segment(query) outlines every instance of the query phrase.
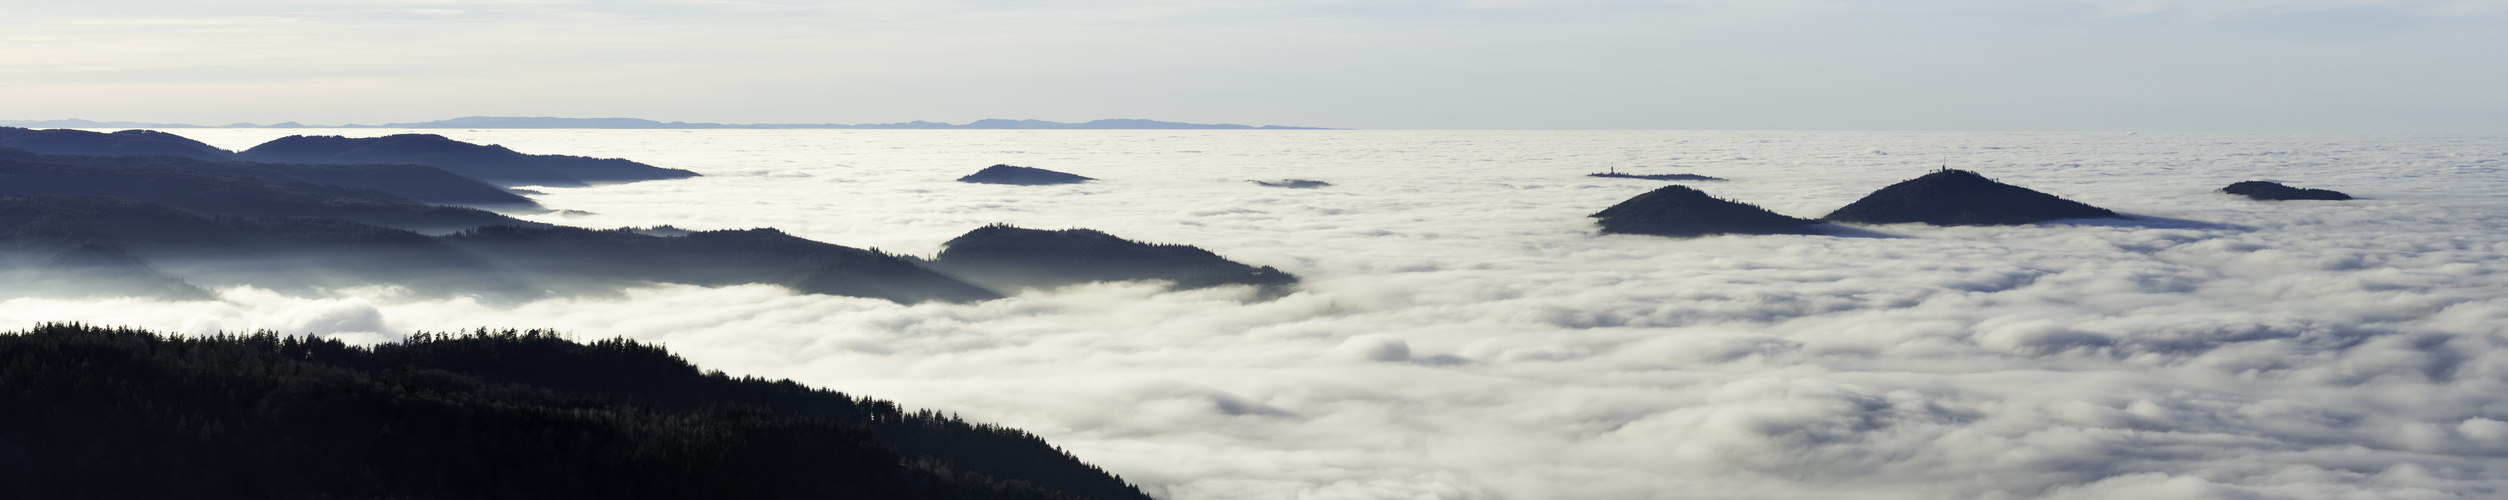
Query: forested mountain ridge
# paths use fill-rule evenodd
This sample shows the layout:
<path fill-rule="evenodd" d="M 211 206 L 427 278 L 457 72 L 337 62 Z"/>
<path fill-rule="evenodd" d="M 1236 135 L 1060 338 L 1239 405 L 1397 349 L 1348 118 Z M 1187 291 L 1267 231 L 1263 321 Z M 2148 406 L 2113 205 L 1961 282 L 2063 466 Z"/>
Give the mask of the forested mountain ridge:
<path fill-rule="evenodd" d="M 510 264 L 514 270 L 554 283 L 573 282 L 604 289 L 644 281 L 720 286 L 750 283 L 773 283 L 804 293 L 884 298 L 903 303 L 930 301 L 969 302 L 1002 298 L 999 293 L 935 272 L 908 258 L 795 237 L 773 229 L 701 231 L 673 237 L 655 236 L 627 230 L 596 230 L 568 227 L 483 226 L 438 238 L 445 242 Z"/>
<path fill-rule="evenodd" d="M 699 174 L 686 170 L 663 168 L 622 159 L 522 153 L 501 146 L 473 144 L 433 134 L 400 134 L 381 137 L 353 138 L 338 136 L 291 136 L 275 139 L 237 153 L 240 159 L 277 163 L 350 164 L 388 163 L 429 165 L 489 183 L 505 186 L 530 185 L 562 187 L 695 177 Z"/>
<path fill-rule="evenodd" d="M 108 133 L 66 129 L 32 129 L 13 127 L 0 127 L 0 147 L 13 148 L 44 154 L 109 156 L 140 155 L 158 155 L 177 156 L 208 160 L 233 160 L 233 153 L 201 142 L 173 134 L 148 130 L 126 130 Z"/>
<path fill-rule="evenodd" d="M 182 156 L 150 155 L 98 156 L 87 155 L 39 154 L 20 149 L 0 147 L 0 158 L 54 164 L 140 169 L 173 170 L 254 178 L 276 182 L 303 182 L 379 191 L 422 203 L 471 207 L 535 211 L 543 209 L 533 200 L 491 185 L 434 167 L 411 164 L 289 164 L 210 160 Z"/>
<path fill-rule="evenodd" d="M 904 303 L 932 301 L 969 302 L 1001 298 L 993 291 L 928 269 L 909 258 L 793 237 L 772 229 L 706 231 L 668 237 L 567 227 L 492 225 L 439 236 L 325 217 L 206 215 L 144 200 L 98 195 L 0 195 L 0 270 L 40 266 L 47 256 L 87 243 L 111 246 L 171 278 L 204 287 L 252 286 L 296 293 L 374 285 L 396 286 L 423 295 L 469 295 L 491 300 L 527 300 L 551 295 L 598 294 L 657 282 L 713 286 L 771 284 L 806 293 L 878 298 Z M 52 274 L 98 270 L 49 269 Z M 89 295 L 83 288 L 66 295 Z"/>
<path fill-rule="evenodd" d="M 500 146 L 474 144 L 432 134 L 404 134 L 366 138 L 295 135 L 272 140 L 237 153 L 173 134 L 150 130 L 126 130 L 108 133 L 80 130 L 0 127 L 0 148 L 13 148 L 40 154 L 84 156 L 173 156 L 218 162 L 242 161 L 276 164 L 333 165 L 423 165 L 480 182 L 504 186 L 532 185 L 561 187 L 697 177 L 694 171 L 658 167 L 624 159 L 523 153 Z M 324 183 L 378 181 L 355 175 L 334 177 Z M 404 175 L 394 181 L 418 180 Z"/>
<path fill-rule="evenodd" d="M 112 196 L 159 203 L 204 214 L 248 216 L 316 216 L 342 219 L 424 232 L 442 232 L 493 224 L 520 225 L 544 225 L 478 209 L 426 204 L 379 191 L 283 179 L 177 169 L 109 167 L 46 162 L 36 159 L 0 159 L 0 194 Z"/>
<path fill-rule="evenodd" d="M 493 263 L 419 233 L 324 217 L 204 215 L 149 201 L 97 195 L 0 195 L 0 267 L 17 267 L 16 271 L 76 275 L 90 272 L 42 265 L 44 257 L 81 245 L 106 245 L 190 285 L 214 287 L 244 285 L 287 292 L 381 284 L 399 285 L 419 293 L 521 298 L 535 290 L 506 276 L 507 272 Z M 22 283 L 8 294 L 51 295 L 34 283 Z"/>
<path fill-rule="evenodd" d="M 660 348 L 618 338 L 581 344 L 548 331 L 416 335 L 403 342 L 361 348 L 329 340 L 263 334 L 182 338 L 124 329 L 50 323 L 22 332 L 0 334 L 0 469 L 23 472 L 0 475 L 0 498 L 973 498 L 1147 500 L 1136 488 L 1023 432 L 780 381 L 706 373 Z"/>

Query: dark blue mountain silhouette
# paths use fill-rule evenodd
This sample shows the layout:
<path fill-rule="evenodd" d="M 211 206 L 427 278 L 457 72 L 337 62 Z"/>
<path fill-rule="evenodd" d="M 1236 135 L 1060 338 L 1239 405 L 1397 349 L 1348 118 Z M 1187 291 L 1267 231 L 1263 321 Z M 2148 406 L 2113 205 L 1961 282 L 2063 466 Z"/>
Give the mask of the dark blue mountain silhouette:
<path fill-rule="evenodd" d="M 247 177 L 280 183 L 301 182 L 374 190 L 424 203 L 498 209 L 534 211 L 542 208 L 533 200 L 476 180 L 424 165 L 327 165 L 281 164 L 209 160 L 178 156 L 100 156 L 40 155 L 12 148 L 0 148 L 0 160 L 18 160 L 41 163 L 103 167 L 169 170 Z"/>
<path fill-rule="evenodd" d="M 500 146 L 471 144 L 432 134 L 403 134 L 372 138 L 351 138 L 339 136 L 291 136 L 273 140 L 239 153 L 239 159 L 275 163 L 348 164 L 424 164 L 497 185 L 582 186 L 596 184 L 696 177 L 695 172 L 657 167 L 626 160 L 560 155 L 525 155 Z"/>
<path fill-rule="evenodd" d="M 1037 230 L 997 224 L 979 228 L 947 242 L 943 251 L 928 264 L 934 268 L 977 283 L 1004 289 L 1047 288 L 1080 283 L 1140 280 L 1166 280 L 1183 289 L 1240 284 L 1264 287 L 1266 295 L 1284 293 L 1298 278 L 1268 266 L 1257 267 L 1230 261 L 1206 250 L 1186 245 L 1142 243 L 1087 229 Z"/>
<path fill-rule="evenodd" d="M 1689 237 L 1722 234 L 1820 234 L 1812 227 L 1820 222 L 1781 215 L 1753 205 L 1716 198 L 1688 186 L 1670 185 L 1642 194 L 1591 215 L 1598 219 L 1603 233 Z"/>
<path fill-rule="evenodd" d="M 0 147 L 12 148 L 43 154 L 102 156 L 153 155 L 177 156 L 208 160 L 234 160 L 233 153 L 193 140 L 172 134 L 146 130 L 126 130 L 109 133 L 62 129 L 40 130 L 0 126 Z"/>
<path fill-rule="evenodd" d="M 198 213 L 243 216 L 300 216 L 335 218 L 417 231 L 438 233 L 486 225 L 540 225 L 477 209 L 431 205 L 378 191 L 304 182 L 288 178 L 217 172 L 213 169 L 133 168 L 87 166 L 36 161 L 49 157 L 38 157 L 34 160 L 0 158 L 0 194 L 41 194 L 113 196 L 164 204 Z M 185 159 L 160 157 L 167 163 L 181 163 Z"/>
<path fill-rule="evenodd" d="M 1879 224 L 1918 222 L 1942 226 L 2031 224 L 2050 220 L 2088 218 L 2123 218 L 2115 212 L 2036 191 L 1994 181 L 1974 172 L 1946 169 L 1883 188 L 1823 218 L 1830 221 Z"/>
<path fill-rule="evenodd" d="M 980 170 L 975 173 L 957 179 L 957 182 L 1017 185 L 1048 185 L 1081 183 L 1096 179 L 1077 175 L 1044 169 L 997 164 Z"/>
<path fill-rule="evenodd" d="M 2353 198 L 2347 194 L 2333 190 L 2291 187 L 2277 182 L 2263 181 L 2245 181 L 2234 183 L 2219 190 L 2224 193 L 2245 196 L 2252 199 L 2273 201 L 2284 200 L 2349 200 Z"/>

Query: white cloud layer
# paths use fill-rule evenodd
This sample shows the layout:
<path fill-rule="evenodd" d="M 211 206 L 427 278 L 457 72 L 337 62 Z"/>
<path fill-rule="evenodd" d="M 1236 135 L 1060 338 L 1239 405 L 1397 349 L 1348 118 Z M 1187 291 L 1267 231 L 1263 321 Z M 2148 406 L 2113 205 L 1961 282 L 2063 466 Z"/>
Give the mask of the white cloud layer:
<path fill-rule="evenodd" d="M 374 341 L 416 330 L 545 327 L 662 342 L 708 368 L 802 381 L 1028 429 L 1169 499 L 1559 498 L 2188 499 L 2480 498 L 2508 491 L 2508 205 L 2508 138 L 2469 136 L 1568 132 L 449 131 L 454 138 L 536 152 L 625 157 L 708 174 L 696 179 L 550 191 L 542 203 L 592 214 L 543 220 L 594 227 L 666 224 L 699 229 L 771 226 L 823 241 L 929 255 L 944 240 L 985 223 L 1095 228 L 1138 240 L 1191 244 L 1307 277 L 1304 293 L 1252 303 L 1243 289 L 1167 293 L 1147 284 L 1094 284 L 970 305 L 898 305 L 876 300 L 789 294 L 773 287 L 651 287 L 619 297 L 549 300 L 512 306 L 405 299 L 384 288 L 310 298 L 231 288 L 217 302 L 0 302 L 0 326 L 69 319 L 200 333 L 264 328 Z M 1701 189 L 1806 218 L 1943 163 L 2141 217 L 2137 220 L 1988 228 L 1872 227 L 1859 237 L 1773 236 L 1679 239 L 1596 235 L 1586 215 L 1658 184 L 1580 177 L 1592 171 L 1687 172 L 1735 179 Z M 1076 186 L 1016 187 L 949 182 L 994 162 L 1056 169 L 1106 180 Z M 2257 202 L 2210 192 L 2233 181 L 2264 178 L 2360 195 L 2349 202 Z M 244 147 L 287 131 L 241 130 L 186 133 L 225 147 Z M 1317 190 L 1269 189 L 1241 181 L 1285 177 L 1333 182 Z"/>

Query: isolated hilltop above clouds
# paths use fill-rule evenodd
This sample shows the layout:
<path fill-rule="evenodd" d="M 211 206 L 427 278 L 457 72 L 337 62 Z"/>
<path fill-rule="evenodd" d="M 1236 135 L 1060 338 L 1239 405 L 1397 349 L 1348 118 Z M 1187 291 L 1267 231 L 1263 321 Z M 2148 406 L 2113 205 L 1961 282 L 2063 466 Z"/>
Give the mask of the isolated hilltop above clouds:
<path fill-rule="evenodd" d="M 2243 196 L 2251 199 L 2272 201 L 2285 200 L 2329 200 L 2336 201 L 2353 199 L 2350 195 L 2338 191 L 2312 188 L 2298 188 L 2271 181 L 2243 181 L 2229 185 L 2219 190 L 2224 193 Z"/>
<path fill-rule="evenodd" d="M 1944 169 L 1880 189 L 1822 218 L 1829 221 L 1877 224 L 1917 222 L 1936 225 L 2003 225 L 2028 224 L 2050 220 L 2084 218 L 2120 218 L 2116 212 L 2021 187 L 1994 181 L 1972 171 Z"/>
<path fill-rule="evenodd" d="M 1820 234 L 1813 227 L 1821 222 L 1777 214 L 1753 205 L 1717 198 L 1691 187 L 1673 185 L 1655 189 L 1593 214 L 1605 234 L 1635 234 L 1682 237 L 1728 234 Z"/>
<path fill-rule="evenodd" d="M 957 182 L 985 184 L 1031 185 L 1077 184 L 1097 179 L 1078 175 L 1039 168 L 996 164 L 982 169 L 974 173 L 956 179 Z"/>
<path fill-rule="evenodd" d="M 1268 266 L 1257 267 L 1228 260 L 1210 251 L 1187 245 L 1143 243 L 1088 229 L 1036 230 L 1001 224 L 983 226 L 948 241 L 929 265 L 939 270 L 1002 289 L 1047 288 L 1083 283 L 1153 280 L 1168 281 L 1181 290 L 1228 285 L 1250 285 L 1263 288 L 1268 295 L 1283 294 L 1298 278 Z"/>

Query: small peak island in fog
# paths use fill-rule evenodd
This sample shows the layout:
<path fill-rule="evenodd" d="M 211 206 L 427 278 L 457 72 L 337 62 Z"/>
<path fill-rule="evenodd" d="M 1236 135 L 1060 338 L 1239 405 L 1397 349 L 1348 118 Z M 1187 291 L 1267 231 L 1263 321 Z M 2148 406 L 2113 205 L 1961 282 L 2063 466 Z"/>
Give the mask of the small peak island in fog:
<path fill-rule="evenodd" d="M 1092 178 L 1068 173 L 1038 168 L 996 164 L 957 179 L 958 182 L 983 184 L 1034 185 L 1075 184 L 1096 180 Z"/>

